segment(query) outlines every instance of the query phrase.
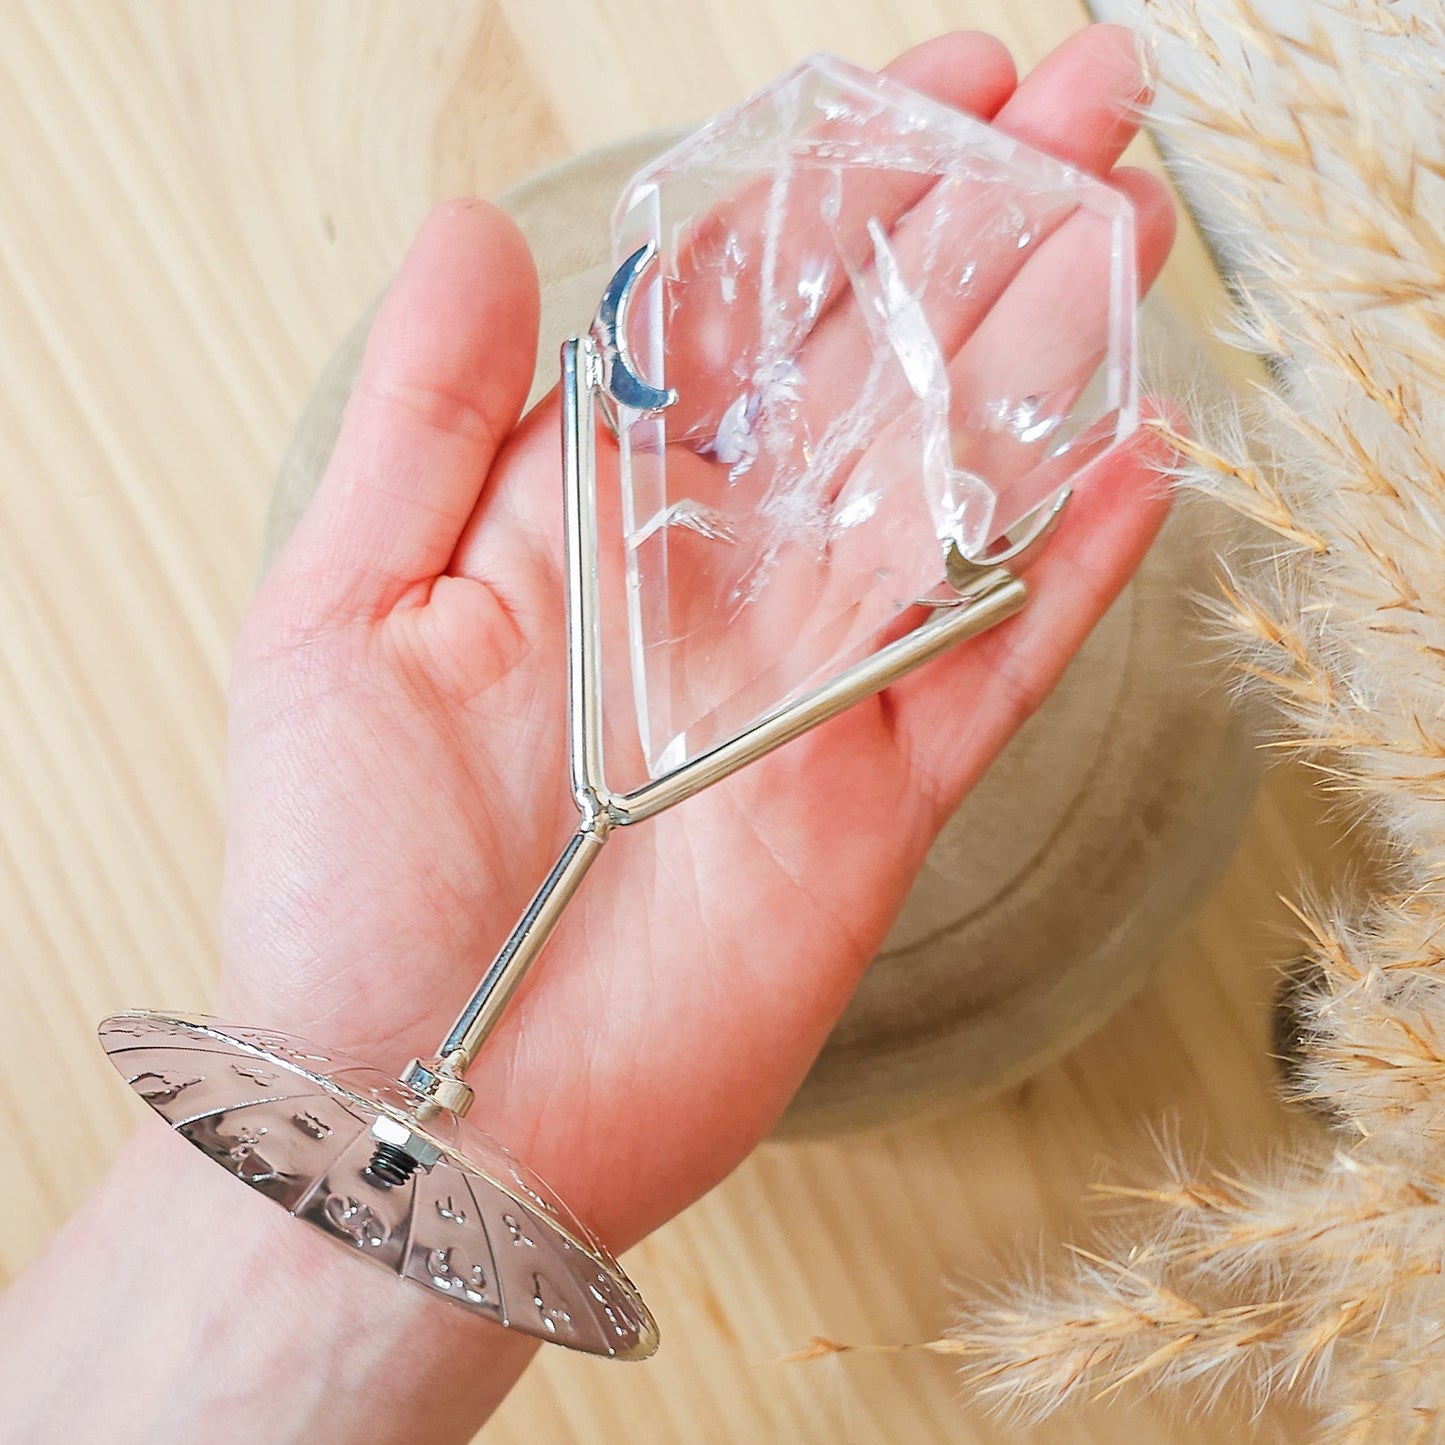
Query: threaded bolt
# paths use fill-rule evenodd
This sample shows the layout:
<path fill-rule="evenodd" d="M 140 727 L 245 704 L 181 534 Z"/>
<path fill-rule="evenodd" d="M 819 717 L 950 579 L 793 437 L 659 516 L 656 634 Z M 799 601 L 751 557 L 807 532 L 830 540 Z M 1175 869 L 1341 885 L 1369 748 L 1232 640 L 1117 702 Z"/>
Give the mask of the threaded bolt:
<path fill-rule="evenodd" d="M 404 1185 L 418 1166 L 418 1161 L 405 1150 L 391 1143 L 381 1142 L 376 1145 L 368 1167 L 370 1173 L 385 1184 L 395 1187 Z"/>

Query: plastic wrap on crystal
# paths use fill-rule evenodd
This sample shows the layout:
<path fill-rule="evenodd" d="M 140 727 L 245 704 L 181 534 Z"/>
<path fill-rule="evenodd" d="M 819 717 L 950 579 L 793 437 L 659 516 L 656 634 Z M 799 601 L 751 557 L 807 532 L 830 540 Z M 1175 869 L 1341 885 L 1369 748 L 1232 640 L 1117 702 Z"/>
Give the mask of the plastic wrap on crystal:
<path fill-rule="evenodd" d="M 645 380 L 677 391 L 676 405 L 655 415 L 620 408 L 618 422 L 633 678 L 643 750 L 655 776 L 725 739 L 872 649 L 906 610 L 941 587 L 947 545 L 972 555 L 1091 466 L 1135 426 L 1135 244 L 1130 203 L 1102 182 L 900 85 L 828 57 L 816 57 L 693 135 L 633 178 L 618 204 L 612 235 L 617 260 L 652 242 L 658 259 L 634 300 L 626 341 Z"/>
<path fill-rule="evenodd" d="M 127 1082 L 175 1131 L 232 1174 L 345 1247 L 427 1290 L 500 1324 L 586 1352 L 620 1358 L 644 1358 L 657 1348 L 656 1324 L 621 1267 L 539 1179 L 499 1144 L 381 1071 L 283 1033 L 145 1012 L 114 1015 L 100 1026 L 101 1043 Z M 398 1182 L 375 1172 L 377 1119 L 396 1120 L 430 1146 L 429 1160 Z"/>

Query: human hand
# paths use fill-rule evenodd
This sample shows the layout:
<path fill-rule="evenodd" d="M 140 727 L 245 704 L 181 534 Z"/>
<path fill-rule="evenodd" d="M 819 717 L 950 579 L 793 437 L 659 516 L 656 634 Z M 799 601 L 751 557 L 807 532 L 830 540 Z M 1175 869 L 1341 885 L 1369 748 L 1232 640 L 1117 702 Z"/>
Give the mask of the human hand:
<path fill-rule="evenodd" d="M 238 643 L 231 707 L 231 804 L 223 913 L 223 1015 L 335 1043 L 385 1067 L 431 1051 L 576 822 L 566 785 L 561 502 L 555 397 L 517 424 L 535 357 L 538 301 L 533 266 L 511 222 L 483 203 L 452 203 L 428 220 L 378 316 L 340 439 L 314 503 L 263 585 Z M 593 871 L 535 975 L 471 1070 L 475 1122 L 520 1154 L 614 1247 L 624 1247 L 722 1178 L 770 1127 L 804 1074 L 886 931 L 937 829 L 1053 682 L 1142 556 L 1166 510 L 1158 443 L 1142 432 L 1090 478 L 1032 577 L 1025 613 L 679 808 L 617 838 Z M 1142 85 L 1131 36 L 1099 26 L 1068 41 L 1017 87 L 1004 49 L 982 35 L 953 35 L 912 50 L 890 68 L 899 79 L 1093 172 L 1108 173 L 1131 134 Z M 1111 179 L 1135 201 L 1144 282 L 1156 275 L 1172 240 L 1172 208 L 1157 180 L 1121 169 Z M 832 782 L 847 775 L 846 816 L 840 818 Z"/>

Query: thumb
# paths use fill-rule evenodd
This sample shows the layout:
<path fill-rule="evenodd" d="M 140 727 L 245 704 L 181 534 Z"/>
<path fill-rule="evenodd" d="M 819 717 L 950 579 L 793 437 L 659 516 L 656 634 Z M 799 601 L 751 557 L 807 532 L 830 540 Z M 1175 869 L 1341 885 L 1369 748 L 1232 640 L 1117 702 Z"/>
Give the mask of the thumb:
<path fill-rule="evenodd" d="M 536 270 L 521 231 L 504 213 L 484 201 L 460 200 L 439 205 L 424 223 L 377 314 L 331 460 L 311 506 L 267 578 L 266 590 L 283 598 L 288 623 L 305 631 L 340 621 L 384 616 L 410 595 L 421 595 L 445 569 L 482 491 L 499 448 L 517 422 L 532 380 L 537 342 L 539 299 Z"/>

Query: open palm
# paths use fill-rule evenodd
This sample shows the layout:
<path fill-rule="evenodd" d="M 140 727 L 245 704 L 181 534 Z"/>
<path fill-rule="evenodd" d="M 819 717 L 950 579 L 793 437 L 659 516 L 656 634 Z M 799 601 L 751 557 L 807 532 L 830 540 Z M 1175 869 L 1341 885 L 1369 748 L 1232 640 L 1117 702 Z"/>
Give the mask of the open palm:
<path fill-rule="evenodd" d="M 561 499 L 555 397 L 517 423 L 536 354 L 536 274 L 515 227 L 484 203 L 449 203 L 428 220 L 378 317 L 336 450 L 314 504 L 269 574 L 238 643 L 232 700 L 231 811 L 225 883 L 223 1013 L 239 1021 L 290 1028 L 393 1068 L 432 1049 L 576 823 L 566 780 Z M 521 1154 L 615 1247 L 623 1247 L 722 1177 L 768 1129 L 797 1086 L 891 922 L 936 831 L 1050 685 L 1136 565 L 1165 512 L 1156 445 L 1142 433 L 1089 480 L 1035 574 L 1025 614 L 677 809 L 613 840 L 551 944 L 546 959 L 471 1071 L 476 1122 Z M 952 35 L 910 51 L 890 69 L 900 79 L 1090 171 L 1109 173 L 1129 137 L 1142 83 L 1130 36 L 1101 26 L 1074 37 L 1017 87 L 1007 53 L 983 35 Z M 1123 169 L 1111 178 L 1136 204 L 1142 276 L 1155 276 L 1173 235 L 1169 201 L 1157 181 Z"/>

